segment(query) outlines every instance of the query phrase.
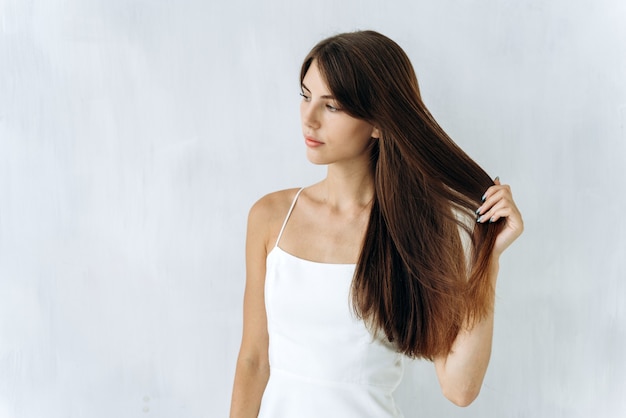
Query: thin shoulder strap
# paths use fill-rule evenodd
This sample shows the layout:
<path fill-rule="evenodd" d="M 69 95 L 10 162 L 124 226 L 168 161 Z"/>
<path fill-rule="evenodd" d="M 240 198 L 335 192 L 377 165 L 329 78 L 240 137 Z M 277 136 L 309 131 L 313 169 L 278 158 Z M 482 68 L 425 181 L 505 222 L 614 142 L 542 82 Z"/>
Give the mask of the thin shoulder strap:
<path fill-rule="evenodd" d="M 293 210 L 297 200 L 300 194 L 304 188 L 300 188 L 296 194 L 294 198 L 290 208 L 287 214 L 280 231 L 276 241 L 275 246 L 278 246 L 279 242 L 284 230 L 288 220 Z"/>

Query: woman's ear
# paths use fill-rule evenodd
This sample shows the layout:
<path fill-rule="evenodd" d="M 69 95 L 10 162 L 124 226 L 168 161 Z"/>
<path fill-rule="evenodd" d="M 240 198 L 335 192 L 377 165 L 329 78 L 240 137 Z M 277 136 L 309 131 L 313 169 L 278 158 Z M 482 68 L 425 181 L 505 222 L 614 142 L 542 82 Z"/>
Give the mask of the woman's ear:
<path fill-rule="evenodd" d="M 371 138 L 378 139 L 380 138 L 380 130 L 376 127 L 374 127 L 371 134 Z"/>

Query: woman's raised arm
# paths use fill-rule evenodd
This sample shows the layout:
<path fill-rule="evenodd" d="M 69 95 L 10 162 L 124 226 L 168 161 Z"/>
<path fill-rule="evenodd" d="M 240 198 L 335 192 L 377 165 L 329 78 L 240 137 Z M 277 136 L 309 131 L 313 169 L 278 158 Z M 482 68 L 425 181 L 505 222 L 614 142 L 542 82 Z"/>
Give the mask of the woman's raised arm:
<path fill-rule="evenodd" d="M 491 353 L 493 332 L 494 316 L 493 307 L 487 316 L 472 326 L 464 326 L 459 333 L 448 355 L 435 358 L 434 362 L 437 374 L 443 394 L 456 405 L 467 406 L 478 396 L 485 376 Z M 513 200 L 510 187 L 506 185 L 501 185 L 497 178 L 495 184 L 486 191 L 483 204 L 477 211 L 478 217 L 477 223 L 496 222 L 502 218 L 505 225 L 497 237 L 492 256 L 493 258 L 489 275 L 492 284 L 495 288 L 499 267 L 499 257 L 510 244 L 523 233 L 523 221 L 520 213 Z"/>

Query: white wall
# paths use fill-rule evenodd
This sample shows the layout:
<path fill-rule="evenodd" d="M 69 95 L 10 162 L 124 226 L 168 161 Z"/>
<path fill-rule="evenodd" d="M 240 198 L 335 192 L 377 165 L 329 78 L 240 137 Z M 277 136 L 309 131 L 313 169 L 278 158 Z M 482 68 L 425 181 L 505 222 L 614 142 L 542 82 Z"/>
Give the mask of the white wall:
<path fill-rule="evenodd" d="M 617 417 L 626 415 L 626 303 L 626 197 L 626 3 L 620 0 L 341 1 L 64 0 L 0 0 L 0 418 L 226 417 L 240 335 L 246 213 L 253 202 L 268 191 L 313 183 L 325 172 L 305 162 L 298 119 L 298 71 L 301 60 L 316 41 L 339 31 L 373 28 L 401 43 L 415 64 L 426 103 L 450 135 L 493 174 L 512 184 L 527 225 L 525 234 L 504 257 L 498 289 L 497 320 L 492 360 L 481 396 L 469 409 L 457 409 L 442 398 L 430 363 L 411 364 L 397 395 L 407 417 Z"/>

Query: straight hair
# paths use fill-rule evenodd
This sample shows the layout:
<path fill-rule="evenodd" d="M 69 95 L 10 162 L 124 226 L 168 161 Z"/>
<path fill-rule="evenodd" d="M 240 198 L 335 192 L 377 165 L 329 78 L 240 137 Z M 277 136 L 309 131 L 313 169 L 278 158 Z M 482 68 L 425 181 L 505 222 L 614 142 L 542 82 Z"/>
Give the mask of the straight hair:
<path fill-rule="evenodd" d="M 493 310 L 494 289 L 489 277 L 495 240 L 503 223 L 477 223 L 475 211 L 482 203 L 483 192 L 494 183 L 490 176 L 449 137 L 434 119 L 422 101 L 415 72 L 408 57 L 396 42 L 375 31 L 361 31 L 336 35 L 318 43 L 304 59 L 300 75 L 301 82 L 314 60 L 341 109 L 353 117 L 367 121 L 379 129 L 380 136 L 372 147 L 371 166 L 375 190 L 367 228 L 351 287 L 352 306 L 356 314 L 376 333 L 381 332 L 405 355 L 430 359 L 449 353 L 456 336 L 463 327 L 470 327 Z"/>

